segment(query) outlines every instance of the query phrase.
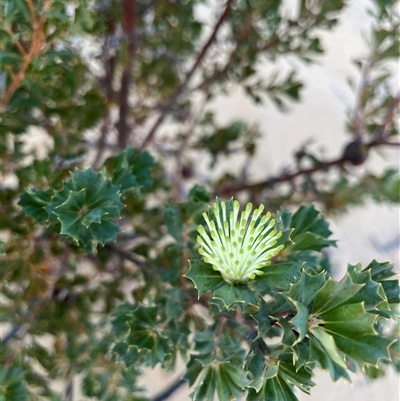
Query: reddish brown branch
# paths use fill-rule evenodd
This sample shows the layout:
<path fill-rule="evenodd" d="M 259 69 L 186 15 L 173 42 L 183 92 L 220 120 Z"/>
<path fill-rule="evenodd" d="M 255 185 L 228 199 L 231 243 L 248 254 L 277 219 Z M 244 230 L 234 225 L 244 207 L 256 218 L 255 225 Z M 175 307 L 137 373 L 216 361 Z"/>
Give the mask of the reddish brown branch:
<path fill-rule="evenodd" d="M 143 142 L 141 148 L 145 148 L 152 140 L 156 132 L 161 124 L 162 123 L 172 107 L 186 88 L 188 83 L 197 69 L 201 63 L 204 57 L 211 45 L 213 43 L 220 28 L 229 15 L 233 1 L 234 0 L 228 0 L 224 11 L 220 17 L 213 30 L 209 38 L 202 48 L 190 70 L 187 73 L 183 81 L 175 91 L 171 97 L 168 103 L 162 107 L 162 111 L 153 125 Z"/>
<path fill-rule="evenodd" d="M 129 133 L 128 116 L 130 111 L 129 98 L 130 88 L 132 80 L 132 67 L 135 54 L 136 45 L 135 34 L 137 23 L 137 19 L 136 0 L 121 0 L 121 5 L 123 13 L 122 18 L 122 24 L 127 43 L 128 57 L 122 73 L 119 96 L 119 120 L 116 126 L 118 131 L 118 148 L 123 149 L 128 145 Z"/>
<path fill-rule="evenodd" d="M 389 106 L 385 117 L 380 127 L 380 130 L 378 131 L 377 140 L 383 140 L 386 136 L 386 131 L 388 126 L 393 119 L 397 108 L 399 107 L 400 103 L 400 94 L 398 94 L 393 100 Z"/>
<path fill-rule="evenodd" d="M 270 177 L 259 182 L 246 184 L 237 184 L 227 185 L 224 187 L 217 189 L 214 194 L 216 196 L 220 196 L 229 197 L 239 192 L 246 191 L 259 191 L 265 189 L 272 189 L 276 184 L 284 182 L 290 182 L 297 178 L 297 177 L 311 175 L 317 172 L 326 170 L 334 166 L 341 167 L 348 163 L 355 165 L 362 164 L 367 158 L 367 154 L 365 154 L 365 158 L 363 158 L 362 163 L 355 163 L 353 159 L 348 158 L 344 155 L 331 161 L 323 162 L 310 168 L 302 169 L 292 172 Z M 400 146 L 400 142 L 392 142 L 385 140 L 379 140 L 375 139 L 365 145 L 366 151 L 371 148 L 379 146 Z"/>
<path fill-rule="evenodd" d="M 25 51 L 22 47 L 19 42 L 16 42 L 16 46 L 23 56 L 23 62 L 18 72 L 13 76 L 13 80 L 0 101 L 0 110 L 4 110 L 16 90 L 20 87 L 25 75 L 27 69 L 35 57 L 37 57 L 44 49 L 43 27 L 46 20 L 46 12 L 52 3 L 52 0 L 45 2 L 43 10 L 39 20 L 37 18 L 32 1 L 30 0 L 25 0 L 30 11 L 32 20 L 33 34 L 32 42 L 29 51 Z"/>

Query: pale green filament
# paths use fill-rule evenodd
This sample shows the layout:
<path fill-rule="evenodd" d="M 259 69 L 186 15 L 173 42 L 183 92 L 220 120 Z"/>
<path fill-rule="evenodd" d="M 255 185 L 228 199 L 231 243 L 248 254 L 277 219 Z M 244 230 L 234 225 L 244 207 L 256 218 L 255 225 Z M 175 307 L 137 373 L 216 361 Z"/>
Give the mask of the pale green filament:
<path fill-rule="evenodd" d="M 209 235 L 202 226 L 197 227 L 200 235 L 196 239 L 201 246 L 199 252 L 203 257 L 204 261 L 212 265 L 214 270 L 219 271 L 224 279 L 231 283 L 246 282 L 253 279 L 258 275 L 263 275 L 262 268 L 270 264 L 270 259 L 278 254 L 284 247 L 283 245 L 275 246 L 282 233 L 275 230 L 275 220 L 270 219 L 271 215 L 269 212 L 261 216 L 264 209 L 263 205 L 254 210 L 250 218 L 253 205 L 249 202 L 239 216 L 240 203 L 236 199 L 233 203 L 233 208 L 228 217 L 225 202 L 215 203 L 214 208 L 215 221 L 209 219 L 206 213 L 202 213 L 209 230 Z"/>

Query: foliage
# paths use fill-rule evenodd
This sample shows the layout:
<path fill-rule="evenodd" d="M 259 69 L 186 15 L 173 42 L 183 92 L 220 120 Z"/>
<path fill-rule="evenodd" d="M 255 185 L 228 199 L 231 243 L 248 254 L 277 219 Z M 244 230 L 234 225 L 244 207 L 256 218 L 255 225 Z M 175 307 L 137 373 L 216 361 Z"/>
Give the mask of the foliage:
<path fill-rule="evenodd" d="M 325 216 L 329 212 L 341 212 L 368 199 L 388 203 L 399 203 L 399 173 L 391 168 L 378 174 L 356 167 L 367 164 L 376 147 L 398 146 L 396 118 L 400 96 L 392 91 L 389 64 L 398 57 L 396 4 L 379 0 L 371 2 L 374 24 L 365 63 L 355 61 L 361 75 L 355 105 L 347 123 L 351 138 L 338 159 L 326 160 L 304 147 L 294 154 L 293 168 L 256 182 L 250 181 L 245 170 L 218 175 L 215 168 L 226 155 L 239 154 L 247 165 L 257 150 L 258 128 L 238 120 L 221 125 L 211 101 L 237 84 L 254 103 L 273 104 L 281 110 L 300 99 L 303 86 L 294 68 L 283 72 L 275 62 L 288 55 L 310 64 L 323 53 L 320 34 L 335 27 L 346 2 L 339 0 L 297 1 L 296 15 L 289 16 L 281 0 L 228 0 L 223 6 L 200 0 L 153 1 L 145 0 L 70 0 L 1 0 L 0 60 L 2 175 L 14 178 L 16 185 L 1 187 L 0 230 L 2 332 L 0 384 L 0 400 L 73 400 L 76 392 L 80 399 L 115 401 L 151 399 L 138 384 L 147 367 L 174 371 L 183 359 L 187 370 L 173 388 L 188 382 L 193 400 L 296 400 L 297 390 L 310 394 L 316 368 L 326 369 L 334 380 L 350 379 L 349 371 L 361 371 L 372 379 L 384 375 L 387 366 L 400 367 L 398 328 L 399 287 L 391 263 L 373 261 L 367 266 L 349 264 L 344 278 L 335 282 L 325 250 L 336 245 Z M 26 147 L 31 130 L 39 130 L 52 140 L 52 148 L 43 157 Z M 227 272 L 234 262 L 255 263 L 249 275 L 231 277 Z M 247 222 L 250 212 L 231 197 L 242 199 L 258 208 Z M 272 65 L 267 77 L 258 68 L 267 59 Z M 174 390 L 165 390 L 153 399 L 165 400 Z M 201 10 L 207 10 L 210 21 L 201 19 Z M 168 140 L 158 134 L 162 128 L 168 131 Z M 203 176 L 207 162 L 212 171 Z M 264 206 L 271 214 L 260 215 Z M 238 243 L 247 247 L 234 250 Z"/>

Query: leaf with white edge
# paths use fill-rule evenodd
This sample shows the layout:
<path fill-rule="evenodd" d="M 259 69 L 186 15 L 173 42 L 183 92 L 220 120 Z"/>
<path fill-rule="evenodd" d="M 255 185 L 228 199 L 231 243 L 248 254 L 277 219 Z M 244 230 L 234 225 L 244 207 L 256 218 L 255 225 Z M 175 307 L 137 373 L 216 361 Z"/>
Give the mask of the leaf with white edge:
<path fill-rule="evenodd" d="M 257 326 L 258 334 L 256 338 L 259 338 L 263 336 L 268 332 L 271 327 L 270 319 L 268 310 L 268 306 L 266 302 L 265 302 L 263 298 L 260 298 L 260 306 L 259 310 L 255 313 L 251 315 L 253 319 L 257 322 Z"/>
<path fill-rule="evenodd" d="M 214 361 L 213 363 L 207 366 L 192 396 L 194 401 L 209 401 L 214 399 L 215 393 L 217 393 L 219 401 L 230 401 L 236 398 L 240 398 L 244 396 L 246 392 L 245 388 L 246 388 L 249 382 L 245 372 L 233 363 L 227 362 L 220 362 Z"/>
<path fill-rule="evenodd" d="M 394 276 L 397 274 L 393 271 L 394 265 L 394 264 L 390 262 L 384 262 L 380 263 L 375 260 L 373 260 L 363 271 L 371 270 L 371 276 L 372 280 L 379 282 L 380 282 Z"/>
<path fill-rule="evenodd" d="M 284 295 L 294 300 L 298 301 L 307 306 L 314 300 L 315 296 L 325 283 L 326 281 L 326 272 L 321 272 L 317 274 L 310 274 L 303 270 L 300 279 L 295 283 L 291 285 L 289 291 L 283 294 Z"/>
<path fill-rule="evenodd" d="M 370 335 L 364 336 L 355 339 L 338 336 L 335 336 L 335 342 L 340 350 L 348 355 L 358 363 L 362 367 L 366 364 L 377 366 L 380 359 L 388 360 L 390 359 L 388 350 L 390 345 L 394 342 L 394 339 L 385 338 L 375 335 Z"/>
<path fill-rule="evenodd" d="M 338 348 L 357 362 L 361 367 L 365 364 L 377 365 L 380 359 L 389 359 L 388 347 L 394 340 L 377 335 L 374 326 L 377 316 L 373 314 L 366 312 L 363 303 L 358 303 L 339 306 L 324 316 L 324 324 L 322 329 L 333 337 Z"/>
<path fill-rule="evenodd" d="M 271 288 L 281 290 L 288 290 L 291 284 L 293 284 L 300 275 L 300 271 L 303 265 L 303 262 L 285 262 L 279 263 L 272 264 L 265 268 L 262 275 L 256 277 L 256 279 L 251 282 L 251 285 L 254 290 L 261 293 L 265 293 L 265 290 Z"/>
<path fill-rule="evenodd" d="M 333 381 L 336 381 L 342 378 L 346 379 L 348 382 L 352 382 L 346 368 L 340 358 L 340 364 L 337 364 L 331 357 L 330 353 L 326 352 L 325 347 L 314 337 L 310 335 L 310 349 L 309 360 L 314 361 L 323 369 L 327 370 L 330 374 Z M 299 345 L 303 343 L 297 344 Z"/>
<path fill-rule="evenodd" d="M 40 224 L 45 224 L 49 218 L 49 214 L 45 208 L 51 203 L 52 198 L 54 195 L 54 190 L 49 190 L 43 191 L 31 188 L 26 190 L 26 191 L 20 198 L 19 204 L 23 209 L 26 214 L 32 217 Z"/>
<path fill-rule="evenodd" d="M 331 246 L 336 246 L 336 241 L 326 239 L 332 234 L 329 229 L 329 225 L 326 221 L 315 208 L 312 204 L 307 206 L 302 205 L 291 217 L 290 222 L 287 215 L 285 218 L 285 223 L 291 228 L 295 228 L 291 235 L 291 240 L 295 243 L 287 248 L 287 252 L 303 250 L 310 250 L 321 251 L 323 248 Z"/>
<path fill-rule="evenodd" d="M 251 381 L 248 386 L 249 387 L 253 388 L 258 392 L 259 392 L 268 376 L 266 372 L 269 367 L 275 368 L 275 372 L 273 373 L 271 377 L 275 376 L 278 371 L 278 366 L 274 365 L 266 364 L 265 356 L 261 351 L 259 347 L 255 347 L 252 351 L 252 356 L 247 359 L 247 368 L 250 375 Z"/>
<path fill-rule="evenodd" d="M 361 271 L 361 263 L 356 265 L 348 265 L 348 271 L 353 282 L 357 284 L 364 284 L 364 287 L 353 297 L 348 301 L 352 303 L 364 302 L 364 305 L 367 310 L 375 310 L 379 304 L 381 309 L 390 310 L 385 293 L 384 289 L 382 286 L 382 284 L 372 280 L 371 275 L 371 269 Z"/>
<path fill-rule="evenodd" d="M 290 324 L 291 323 L 297 328 L 299 335 L 298 339 L 291 345 L 295 345 L 303 340 L 308 330 L 308 324 L 309 312 L 307 306 L 287 296 L 288 303 L 295 309 L 297 313 L 295 317 L 290 320 Z"/>
<path fill-rule="evenodd" d="M 183 374 L 182 379 L 184 379 L 188 381 L 189 382 L 189 386 L 192 386 L 196 381 L 198 377 L 203 369 L 203 365 L 199 362 L 197 357 L 193 355 L 190 355 L 190 358 L 186 366 L 186 370 L 184 376 Z"/>
<path fill-rule="evenodd" d="M 258 307 L 259 299 L 258 295 L 251 290 L 247 285 L 233 285 L 226 283 L 213 291 L 212 298 L 215 299 L 220 299 L 224 304 L 227 309 L 231 309 L 232 306 L 236 304 L 251 305 Z"/>
<path fill-rule="evenodd" d="M 335 335 L 352 338 L 357 340 L 360 336 L 369 335 L 375 335 L 374 323 L 376 322 L 377 316 L 366 311 L 362 302 L 357 304 L 352 304 L 342 305 L 332 310 L 323 317 L 323 329 L 329 333 L 335 336 Z"/>
<path fill-rule="evenodd" d="M 312 233 L 307 232 L 296 235 L 298 236 L 294 239 L 292 238 L 294 244 L 289 246 L 286 250 L 288 251 L 286 252 L 311 250 L 319 252 L 324 248 L 334 246 L 336 246 L 336 241 L 332 240 L 328 240 L 320 236 L 316 235 Z"/>
<path fill-rule="evenodd" d="M 335 281 L 331 278 L 329 278 L 325 285 L 320 289 L 316 295 L 313 305 L 313 309 L 312 311 L 314 315 L 322 315 L 327 312 L 331 310 L 344 303 L 351 298 L 363 288 L 364 284 L 354 284 L 350 276 L 347 272 L 345 276 L 339 283 Z"/>
<path fill-rule="evenodd" d="M 316 384 L 311 380 L 312 374 L 307 371 L 304 367 L 297 369 L 293 364 L 283 361 L 279 361 L 279 375 L 292 385 L 298 387 L 299 389 L 307 394 L 310 394 L 310 389 Z"/>
<path fill-rule="evenodd" d="M 322 347 L 326 354 L 332 361 L 334 363 L 343 369 L 346 369 L 346 365 L 343 357 L 340 353 L 338 349 L 334 340 L 333 336 L 327 333 L 322 327 L 317 327 L 310 330 L 311 334 L 317 339 L 319 343 Z M 321 366 L 324 368 L 326 366 Z"/>
<path fill-rule="evenodd" d="M 29 214 L 35 218 L 42 224 L 46 223 L 56 225 L 61 224 L 60 234 L 71 238 L 87 251 L 96 252 L 97 244 L 103 244 L 107 241 L 116 239 L 116 235 L 120 230 L 113 220 L 119 218 L 123 205 L 120 199 L 121 194 L 119 188 L 106 179 L 102 173 L 97 173 L 90 169 L 84 170 L 76 170 L 71 176 L 70 182 L 66 182 L 60 191 L 43 191 L 29 190 L 21 199 L 21 204 Z"/>
<path fill-rule="evenodd" d="M 294 393 L 292 388 L 281 376 L 277 375 L 270 379 L 266 380 L 261 390 L 257 392 L 254 388 L 250 388 L 246 401 L 263 401 L 267 400 L 276 401 L 298 401 L 298 399 Z"/>
<path fill-rule="evenodd" d="M 246 373 L 238 366 L 233 363 L 226 362 L 228 363 L 219 363 L 216 378 L 216 389 L 219 401 L 229 401 L 233 399 L 239 399 L 243 397 L 246 393 L 245 389 L 249 383 L 249 379 L 246 377 Z"/>
<path fill-rule="evenodd" d="M 148 363 L 153 367 L 158 363 L 162 363 L 166 357 L 170 348 L 168 338 L 160 330 L 158 322 L 158 308 L 154 306 L 136 306 L 126 303 L 116 309 L 112 323 L 114 333 L 118 336 L 125 332 L 124 340 L 130 347 L 136 347 L 138 358 L 142 358 L 144 363 Z M 121 355 L 123 359 L 126 356 Z"/>
<path fill-rule="evenodd" d="M 249 387 L 256 390 L 257 393 L 262 389 L 266 382 L 266 381 L 271 379 L 277 376 L 278 374 L 279 369 L 278 365 L 274 364 L 265 363 L 264 359 L 262 370 L 261 368 L 259 375 L 252 374 L 254 378 L 248 386 Z"/>
<path fill-rule="evenodd" d="M 200 259 L 189 260 L 190 267 L 184 276 L 192 281 L 195 287 L 198 291 L 199 297 L 208 291 L 222 283 L 224 281 L 220 273 L 214 270 L 211 265 L 207 263 Z"/>
<path fill-rule="evenodd" d="M 216 387 L 215 370 L 209 365 L 205 370 L 198 384 L 195 388 L 193 393 L 191 395 L 193 401 L 209 401 L 214 399 L 214 395 Z"/>
<path fill-rule="evenodd" d="M 281 342 L 281 343 L 290 347 L 292 347 L 294 343 L 295 343 L 297 339 L 296 335 L 295 335 L 292 327 L 287 320 L 283 318 L 279 318 L 278 321 L 280 327 L 282 328 L 283 332 L 283 336 Z"/>
<path fill-rule="evenodd" d="M 315 209 L 314 205 L 311 204 L 306 206 L 304 205 L 300 206 L 298 210 L 292 215 L 290 222 L 290 227 L 295 228 L 292 238 L 296 238 L 300 233 L 308 232 L 316 234 L 324 238 L 328 238 L 332 233 L 329 229 L 329 225 L 325 219 L 320 215 L 320 212 Z"/>

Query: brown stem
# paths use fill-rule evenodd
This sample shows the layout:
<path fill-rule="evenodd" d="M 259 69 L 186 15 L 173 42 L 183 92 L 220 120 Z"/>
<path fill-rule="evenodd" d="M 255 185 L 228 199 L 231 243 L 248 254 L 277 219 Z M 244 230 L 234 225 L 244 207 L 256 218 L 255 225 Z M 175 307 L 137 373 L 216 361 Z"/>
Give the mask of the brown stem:
<path fill-rule="evenodd" d="M 123 13 L 123 18 L 122 22 L 123 30 L 127 40 L 128 57 L 122 73 L 119 97 L 119 120 L 116 126 L 118 131 L 118 148 L 123 149 L 127 146 L 129 137 L 129 132 L 128 117 L 130 109 L 129 102 L 129 91 L 132 79 L 132 66 L 136 47 L 135 32 L 137 24 L 136 0 L 121 0 L 121 5 Z"/>
<path fill-rule="evenodd" d="M 377 135 L 377 140 L 383 140 L 386 136 L 386 132 L 388 125 L 392 122 L 396 109 L 399 107 L 400 103 L 400 94 L 398 94 L 393 100 L 389 106 L 385 117 L 381 125 Z"/>
<path fill-rule="evenodd" d="M 53 1 L 48 1 L 45 3 L 43 11 L 39 21 L 37 19 L 32 1 L 33 0 L 26 0 L 26 2 L 30 11 L 32 19 L 32 24 L 34 31 L 31 46 L 27 53 L 24 49 L 25 54 L 23 62 L 17 74 L 13 76 L 13 80 L 0 101 L 0 110 L 3 111 L 12 97 L 16 90 L 20 87 L 25 75 L 26 71 L 33 59 L 39 55 L 44 48 L 42 40 L 43 27 L 46 20 L 45 13 Z M 22 51 L 17 43 L 16 45 L 20 52 Z"/>
<path fill-rule="evenodd" d="M 187 73 L 183 81 L 180 85 L 175 91 L 166 105 L 162 107 L 162 111 L 153 125 L 143 142 L 141 148 L 145 148 L 152 140 L 156 132 L 161 124 L 164 120 L 173 105 L 184 91 L 188 83 L 192 77 L 194 73 L 201 63 L 203 59 L 209 48 L 214 41 L 219 30 L 223 23 L 229 15 L 233 0 L 228 0 L 224 11 L 215 26 L 209 38 L 202 48 L 190 70 Z"/>
<path fill-rule="evenodd" d="M 244 184 L 228 185 L 217 190 L 214 195 L 230 196 L 238 192 L 247 191 L 260 190 L 264 188 L 272 188 L 276 183 L 291 181 L 296 178 L 303 175 L 309 175 L 314 173 L 318 171 L 324 170 L 333 166 L 340 166 L 344 164 L 344 160 L 342 156 L 340 158 L 330 161 L 318 164 L 318 165 L 310 168 L 304 169 L 300 169 L 294 172 L 290 173 L 285 173 L 279 176 L 271 177 L 262 181 L 256 183 L 248 184 Z"/>

